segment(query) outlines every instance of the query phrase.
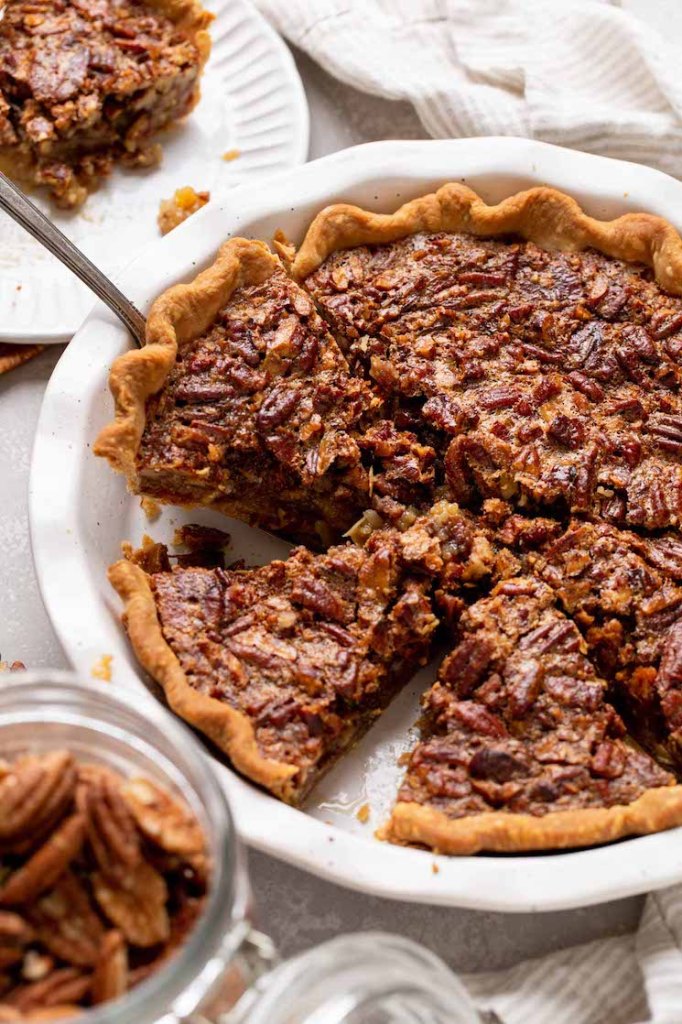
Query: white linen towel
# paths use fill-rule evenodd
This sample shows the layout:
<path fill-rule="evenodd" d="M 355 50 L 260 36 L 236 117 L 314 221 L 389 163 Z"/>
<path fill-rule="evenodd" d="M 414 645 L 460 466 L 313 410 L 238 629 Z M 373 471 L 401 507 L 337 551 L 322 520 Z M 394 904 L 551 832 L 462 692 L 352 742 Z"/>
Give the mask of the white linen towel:
<path fill-rule="evenodd" d="M 309 54 L 330 74 L 368 93 L 412 102 L 428 134 L 440 138 L 482 135 L 512 135 L 528 137 L 654 166 L 682 178 L 682 80 L 678 40 L 665 37 L 635 16 L 603 0 L 256 0 L 257 6 L 286 38 Z"/>
<path fill-rule="evenodd" d="M 503 1024 L 680 1024 L 682 1020 L 682 887 L 677 886 L 648 895 L 637 932 L 566 949 L 544 957 L 524 962 L 506 971 L 466 975 L 463 980 L 478 1008 L 492 1011 Z"/>

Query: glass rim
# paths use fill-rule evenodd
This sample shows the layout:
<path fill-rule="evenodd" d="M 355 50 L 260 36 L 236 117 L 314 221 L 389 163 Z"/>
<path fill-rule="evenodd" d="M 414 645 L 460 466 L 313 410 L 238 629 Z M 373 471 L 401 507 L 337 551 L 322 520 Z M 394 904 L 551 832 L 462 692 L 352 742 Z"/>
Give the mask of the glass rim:
<path fill-rule="evenodd" d="M 181 1019 L 175 1004 L 184 996 L 190 1013 L 196 1009 L 224 968 L 222 956 L 226 940 L 243 917 L 245 908 L 240 905 L 240 881 L 245 885 L 244 866 L 240 852 L 239 840 L 230 808 L 210 757 L 190 730 L 150 694 L 141 695 L 136 692 L 134 705 L 91 684 L 84 683 L 76 672 L 65 670 L 18 670 L 0 681 L 0 723 L 3 715 L 2 696 L 10 690 L 17 695 L 23 690 L 31 701 L 38 686 L 53 689 L 56 699 L 60 692 L 84 700 L 83 715 L 97 721 L 97 703 L 100 707 L 100 723 L 106 724 L 101 708 L 122 709 L 126 716 L 145 725 L 144 743 L 170 760 L 154 740 L 159 732 L 183 753 L 183 757 L 196 760 L 201 772 L 201 791 L 190 781 L 209 821 L 216 829 L 213 855 L 214 862 L 206 907 L 188 938 L 160 969 L 123 996 L 99 1006 L 82 1008 L 77 1017 L 88 1024 L 143 1024 Z M 49 722 L 51 703 L 43 700 L 35 703 L 43 721 Z M 125 720 L 117 726 L 123 734 L 131 734 Z M 209 975 L 202 985 L 201 973 Z M 183 767 L 176 764 L 176 769 L 184 775 Z"/>
<path fill-rule="evenodd" d="M 392 1002 L 396 996 L 423 999 L 425 1009 L 438 1014 L 438 1021 L 455 1021 L 459 1024 L 478 1024 L 479 1018 L 476 1008 L 462 981 L 438 955 L 422 944 L 399 934 L 376 930 L 363 930 L 357 932 L 338 935 L 283 962 L 257 986 L 258 991 L 247 1001 L 241 1016 L 237 1013 L 236 1024 L 283 1024 L 290 1018 L 282 1008 L 284 997 L 310 1000 L 298 1020 L 312 1024 L 323 1019 L 338 1024 L 348 1019 L 356 1020 L 358 1012 Z M 343 978 L 344 1004 L 338 1002 L 339 991 L 322 978 L 325 963 L 331 965 L 338 979 Z M 311 972 L 320 976 L 319 993 L 311 979 Z"/>

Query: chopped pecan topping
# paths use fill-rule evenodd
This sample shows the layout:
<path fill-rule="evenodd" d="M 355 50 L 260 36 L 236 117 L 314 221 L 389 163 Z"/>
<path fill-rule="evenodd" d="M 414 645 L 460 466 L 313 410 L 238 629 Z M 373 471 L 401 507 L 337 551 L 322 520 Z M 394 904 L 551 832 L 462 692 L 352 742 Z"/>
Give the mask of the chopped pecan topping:
<path fill-rule="evenodd" d="M 542 250 L 533 243 L 474 238 L 463 234 L 417 234 L 390 243 L 333 252 L 304 283 L 344 342 L 350 365 L 377 381 L 397 424 L 405 417 L 417 442 L 433 447 L 437 481 L 443 469 L 450 494 L 460 503 L 495 497 L 540 510 L 601 515 L 617 524 L 658 530 L 682 522 L 682 432 L 681 368 L 669 340 L 681 333 L 682 299 L 664 294 L 644 267 L 620 262 L 593 251 L 573 253 Z M 634 423 L 639 426 L 634 442 L 626 440 Z M 480 288 L 483 281 L 496 281 L 494 289 Z M 617 480 L 616 493 L 605 493 Z"/>
<path fill-rule="evenodd" d="M 368 383 L 351 375 L 346 359 L 305 294 L 277 268 L 264 283 L 237 289 L 206 333 L 185 345 L 163 391 L 148 402 L 146 426 L 137 460 L 141 489 L 160 500 L 201 503 L 201 496 L 249 522 L 319 545 L 320 521 L 338 535 L 350 527 L 369 503 L 369 478 L 358 443 L 366 418 L 373 417 L 381 402 Z"/>
<path fill-rule="evenodd" d="M 460 643 L 444 661 L 437 681 L 424 697 L 425 721 L 422 740 L 413 751 L 399 800 L 433 805 L 452 818 L 498 810 L 541 816 L 553 811 L 628 804 L 649 788 L 669 784 L 672 778 L 647 755 L 623 743 L 623 722 L 606 700 L 606 685 L 586 658 L 586 645 L 575 624 L 560 611 L 552 588 L 531 577 L 501 584 L 465 612 L 460 621 Z"/>

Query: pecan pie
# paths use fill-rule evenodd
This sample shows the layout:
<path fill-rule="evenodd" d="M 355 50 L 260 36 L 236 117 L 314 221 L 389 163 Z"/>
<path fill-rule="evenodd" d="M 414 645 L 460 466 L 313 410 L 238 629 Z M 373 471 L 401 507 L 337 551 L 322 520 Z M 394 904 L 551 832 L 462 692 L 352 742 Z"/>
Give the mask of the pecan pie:
<path fill-rule="evenodd" d="M 194 0 L 6 0 L 0 25 L 0 164 L 10 174 L 35 185 L 46 186 L 59 207 L 78 207 L 117 160 L 129 166 L 148 166 L 160 160 L 160 148 L 152 137 L 188 114 L 198 101 L 200 76 L 211 46 L 206 28 L 212 17 Z"/>
<path fill-rule="evenodd" d="M 168 290 L 151 308 L 146 348 L 119 358 L 110 375 L 118 419 L 101 433 L 95 450 L 125 474 L 132 489 L 168 503 L 211 506 L 319 549 L 347 532 L 352 542 L 317 555 L 300 548 L 286 562 L 251 570 L 169 565 L 161 548 L 145 567 L 124 561 L 111 568 L 111 579 L 125 602 L 128 631 L 140 661 L 164 687 L 171 707 L 210 735 L 243 772 L 292 803 L 302 799 L 323 769 L 350 745 L 440 637 L 451 649 L 424 703 L 423 729 L 386 836 L 451 852 L 580 846 L 682 824 L 682 791 L 667 768 L 682 769 L 682 397 L 682 241 L 671 225 L 646 213 L 597 222 L 552 188 L 532 189 L 491 207 L 462 185 L 448 185 L 386 216 L 345 205 L 329 206 L 314 219 L 298 251 L 280 237 L 277 260 L 262 243 L 233 238 L 195 282 Z M 383 558 L 385 581 L 368 596 L 363 580 Z"/>
<path fill-rule="evenodd" d="M 520 577 L 499 583 L 490 595 L 469 607 L 460 620 L 460 642 L 442 664 L 437 682 L 425 695 L 422 738 L 411 754 L 408 770 L 388 827 L 389 838 L 401 842 L 419 842 L 448 853 L 472 853 L 482 850 L 509 851 L 581 846 L 661 829 L 681 821 L 682 787 L 646 753 L 626 742 L 623 722 L 605 698 L 606 686 L 586 656 L 587 647 L 575 624 L 558 609 L 552 588 L 534 578 Z"/>

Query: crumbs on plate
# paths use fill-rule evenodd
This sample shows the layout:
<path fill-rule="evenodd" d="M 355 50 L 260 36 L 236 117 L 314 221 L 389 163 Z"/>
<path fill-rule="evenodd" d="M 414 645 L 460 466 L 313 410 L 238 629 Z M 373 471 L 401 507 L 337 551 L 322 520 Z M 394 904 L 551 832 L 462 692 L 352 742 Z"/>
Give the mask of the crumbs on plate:
<path fill-rule="evenodd" d="M 103 654 L 93 665 L 91 669 L 91 676 L 110 683 L 112 676 L 112 667 L 113 655 L 107 654 Z"/>
<path fill-rule="evenodd" d="M 161 506 L 155 499 L 148 497 L 142 497 L 140 501 L 140 505 L 148 521 L 153 522 L 157 520 L 161 514 Z"/>
<path fill-rule="evenodd" d="M 210 199 L 210 191 L 197 191 L 189 185 L 176 190 L 172 198 L 161 201 L 157 218 L 157 222 L 162 235 L 166 235 L 184 221 L 208 203 Z"/>
<path fill-rule="evenodd" d="M 359 822 L 363 824 L 367 823 L 369 819 L 370 815 L 370 807 L 368 803 L 364 803 L 356 812 L 356 817 Z"/>

